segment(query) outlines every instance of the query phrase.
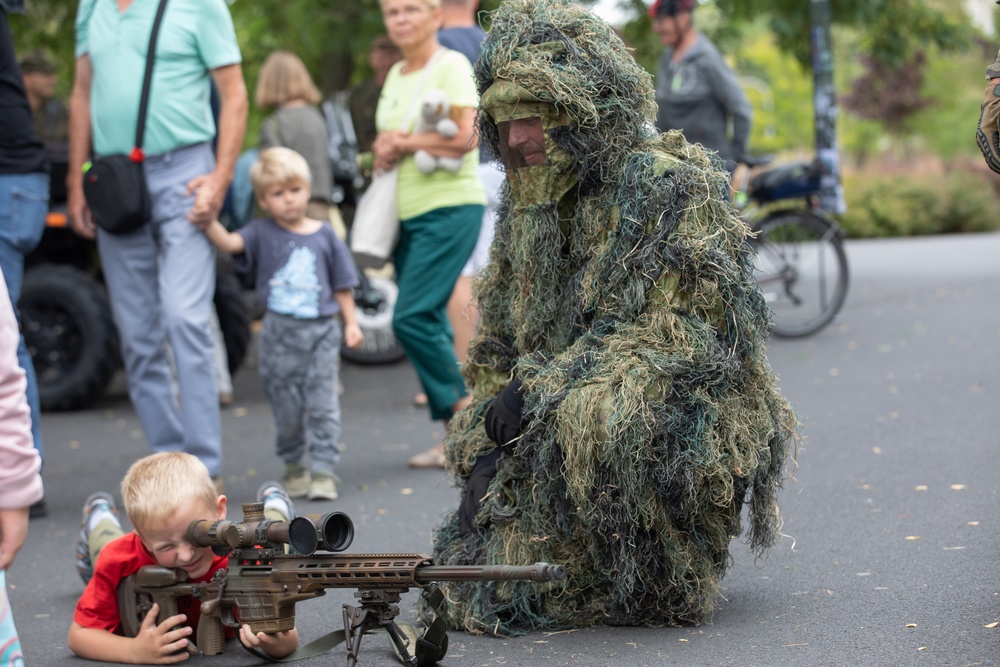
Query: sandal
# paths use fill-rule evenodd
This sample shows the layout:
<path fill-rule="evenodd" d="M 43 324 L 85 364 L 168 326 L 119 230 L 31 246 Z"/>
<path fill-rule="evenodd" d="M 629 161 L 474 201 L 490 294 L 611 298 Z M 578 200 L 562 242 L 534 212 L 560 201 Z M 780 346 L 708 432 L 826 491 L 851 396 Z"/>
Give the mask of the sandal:
<path fill-rule="evenodd" d="M 445 468 L 446 461 L 442 442 L 426 451 L 415 455 L 409 459 L 409 466 L 412 468 Z"/>

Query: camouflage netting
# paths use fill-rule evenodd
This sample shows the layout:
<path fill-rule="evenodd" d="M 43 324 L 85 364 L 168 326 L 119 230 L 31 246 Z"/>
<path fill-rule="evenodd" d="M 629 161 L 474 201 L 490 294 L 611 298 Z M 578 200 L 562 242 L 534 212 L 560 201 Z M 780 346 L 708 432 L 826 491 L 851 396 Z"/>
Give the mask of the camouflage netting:
<path fill-rule="evenodd" d="M 481 94 L 497 79 L 513 82 L 566 115 L 570 124 L 550 130 L 550 138 L 575 158 L 576 184 L 572 206 L 516 207 L 506 184 L 490 262 L 477 287 L 483 320 L 465 369 L 473 404 L 454 418 L 446 447 L 449 470 L 463 488 L 477 458 L 496 448 L 483 431 L 483 418 L 494 397 L 515 376 L 525 384 L 525 427 L 513 456 L 503 455 L 470 534 L 462 535 L 454 512 L 436 534 L 435 559 L 438 564 L 565 563 L 569 574 L 566 583 L 452 583 L 445 587 L 451 626 L 469 631 L 507 635 L 533 628 L 559 629 L 613 621 L 652 625 L 699 623 L 709 618 L 729 559 L 729 541 L 742 533 L 741 510 L 748 506 L 750 548 L 761 555 L 781 529 L 776 499 L 796 422 L 764 355 L 769 313 L 754 279 L 746 229 L 727 204 L 728 177 L 717 158 L 673 133 L 657 135 L 649 122 L 654 112 L 652 82 L 605 23 L 573 4 L 556 0 L 507 0 L 496 13 L 476 73 Z M 480 121 L 481 141 L 499 155 L 497 128 L 485 113 Z"/>

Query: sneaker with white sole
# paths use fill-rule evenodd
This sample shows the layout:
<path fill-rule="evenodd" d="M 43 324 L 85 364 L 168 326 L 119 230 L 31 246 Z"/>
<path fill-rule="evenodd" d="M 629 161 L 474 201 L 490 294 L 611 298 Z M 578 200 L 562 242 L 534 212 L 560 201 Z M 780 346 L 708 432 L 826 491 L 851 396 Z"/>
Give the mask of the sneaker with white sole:
<path fill-rule="evenodd" d="M 307 496 L 310 488 L 311 477 L 308 469 L 298 463 L 288 463 L 285 467 L 282 483 L 288 496 L 292 498 L 301 498 Z"/>
<path fill-rule="evenodd" d="M 308 496 L 309 500 L 336 500 L 339 496 L 337 489 L 337 480 L 336 476 L 324 474 L 313 474 L 308 491 Z"/>
<path fill-rule="evenodd" d="M 257 501 L 264 504 L 265 515 L 273 511 L 276 516 L 267 516 L 276 520 L 291 521 L 296 515 L 294 505 L 284 487 L 278 481 L 267 481 L 260 486 L 256 495 Z"/>
<path fill-rule="evenodd" d="M 85 584 L 89 582 L 94 573 L 93 564 L 91 560 L 89 543 L 91 534 L 90 519 L 93 513 L 99 509 L 103 509 L 108 512 L 114 520 L 120 524 L 114 498 L 106 492 L 98 492 L 89 496 L 84 503 L 82 510 L 81 528 L 76 546 L 76 568 Z"/>

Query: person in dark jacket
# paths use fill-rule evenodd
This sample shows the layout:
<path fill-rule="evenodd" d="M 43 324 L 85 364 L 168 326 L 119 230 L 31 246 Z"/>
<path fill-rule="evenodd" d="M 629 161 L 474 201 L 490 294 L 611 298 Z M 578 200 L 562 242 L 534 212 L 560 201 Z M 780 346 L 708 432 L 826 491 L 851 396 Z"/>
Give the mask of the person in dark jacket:
<path fill-rule="evenodd" d="M 45 144 L 37 135 L 20 68 L 14 52 L 12 34 L 8 23 L 7 12 L 24 7 L 22 3 L 0 0 L 0 236 L 0 264 L 19 327 L 22 317 L 17 307 L 23 279 L 24 259 L 38 244 L 44 231 L 49 195 L 49 165 Z M 31 430 L 35 448 L 43 455 L 38 388 L 32 361 L 22 335 L 18 344 L 17 355 L 19 364 L 25 372 L 27 383 L 26 393 L 31 415 Z M 32 516 L 45 516 L 45 502 L 40 501 L 32 507 Z"/>

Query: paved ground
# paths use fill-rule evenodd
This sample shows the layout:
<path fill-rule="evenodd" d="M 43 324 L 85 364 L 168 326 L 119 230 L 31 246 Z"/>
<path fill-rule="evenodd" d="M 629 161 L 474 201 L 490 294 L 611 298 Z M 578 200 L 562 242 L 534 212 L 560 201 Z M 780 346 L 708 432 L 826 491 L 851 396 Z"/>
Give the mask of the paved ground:
<path fill-rule="evenodd" d="M 805 438 L 798 451 L 798 467 L 781 495 L 786 537 L 766 559 L 755 561 L 741 542 L 732 544 L 733 567 L 726 577 L 714 622 L 703 627 L 659 629 L 596 628 L 556 634 L 538 633 L 505 640 L 454 633 L 444 665 L 731 665 L 768 667 L 780 665 L 996 665 L 998 658 L 1000 603 L 997 584 L 998 520 L 997 444 L 1000 360 L 1000 235 L 850 243 L 852 286 L 845 309 L 832 326 L 808 340 L 772 340 L 769 354 L 785 392 L 799 412 Z M 8 576 L 9 592 L 29 665 L 82 665 L 65 648 L 65 636 L 81 586 L 71 560 L 81 500 L 95 489 L 115 490 L 128 463 L 148 452 L 135 416 L 119 387 L 89 412 L 45 415 L 47 458 L 45 478 L 51 516 L 32 523 L 28 542 Z M 439 439 L 441 431 L 409 403 L 418 386 L 411 368 L 401 365 L 372 368 L 346 366 L 344 487 L 339 502 L 305 505 L 306 511 L 344 510 L 353 517 L 358 532 L 352 550 L 430 551 L 430 534 L 443 510 L 456 504 L 456 494 L 439 471 L 409 471 L 405 459 Z M 237 404 L 223 413 L 226 442 L 225 478 L 233 501 L 249 499 L 261 481 L 280 473 L 272 452 L 270 416 L 251 366 L 237 377 Z M 339 626 L 344 593 L 300 604 L 298 622 L 306 640 Z M 395 665 L 384 636 L 365 639 L 361 665 Z M 198 664 L 249 665 L 258 662 L 232 643 L 223 657 L 194 659 Z M 345 655 L 339 650 L 303 665 L 342 665 Z M 404 598 L 404 616 L 411 614 L 417 594 Z"/>

